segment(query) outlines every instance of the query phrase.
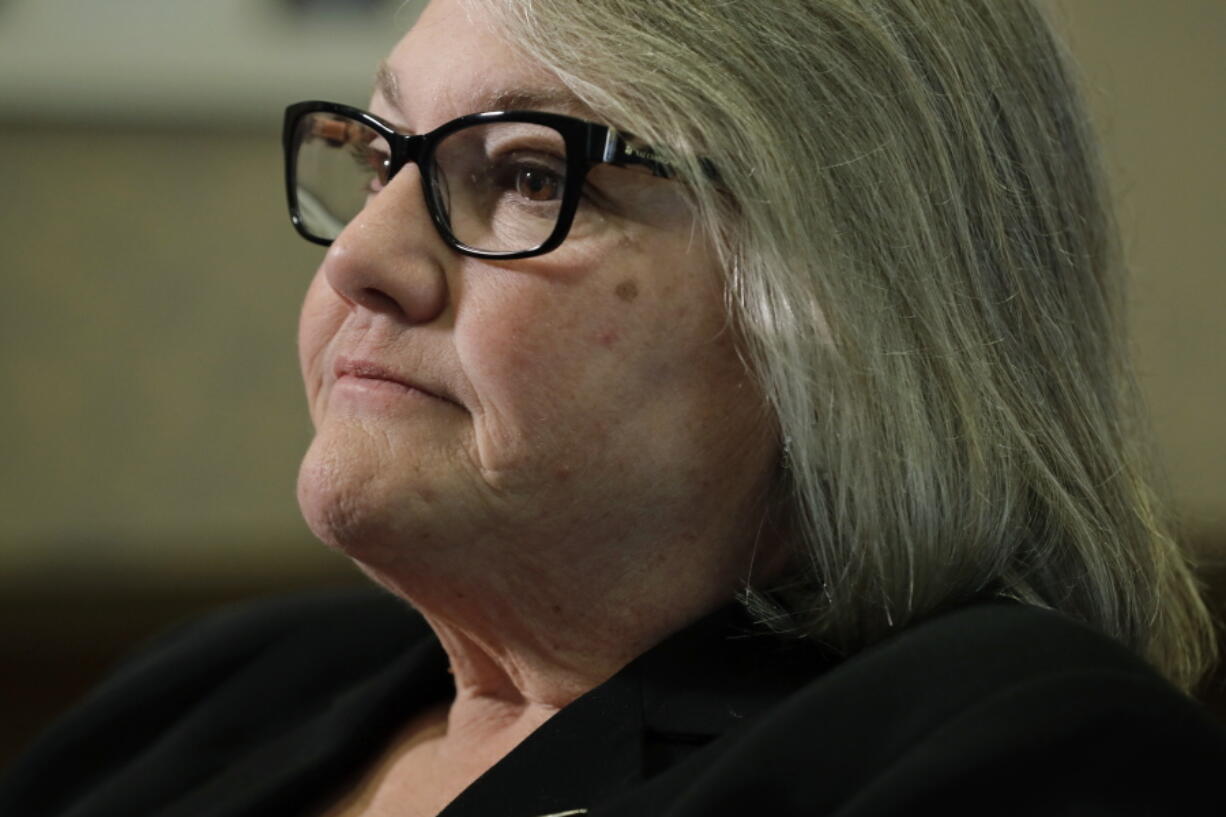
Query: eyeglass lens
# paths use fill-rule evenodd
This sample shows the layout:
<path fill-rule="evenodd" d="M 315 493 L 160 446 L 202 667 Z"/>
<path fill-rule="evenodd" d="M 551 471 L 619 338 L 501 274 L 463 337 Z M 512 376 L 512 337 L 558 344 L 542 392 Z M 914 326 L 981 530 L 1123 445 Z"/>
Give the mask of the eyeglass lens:
<path fill-rule="evenodd" d="M 436 144 L 426 176 L 431 183 L 426 192 L 430 204 L 458 242 L 478 251 L 519 252 L 537 248 L 553 234 L 561 213 L 567 173 L 565 138 L 550 126 L 508 121 L 472 125 L 451 133 Z M 294 147 L 297 208 L 302 225 L 312 236 L 332 241 L 387 182 L 388 143 L 376 131 L 359 121 L 331 112 L 306 113 L 296 125 Z"/>

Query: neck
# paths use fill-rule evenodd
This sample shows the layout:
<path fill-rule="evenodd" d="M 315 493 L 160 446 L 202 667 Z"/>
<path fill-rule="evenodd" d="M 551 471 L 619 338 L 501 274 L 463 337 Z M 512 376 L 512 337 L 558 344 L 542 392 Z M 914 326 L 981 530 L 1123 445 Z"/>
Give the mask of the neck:
<path fill-rule="evenodd" d="M 459 575 L 440 575 L 437 562 L 430 577 L 419 570 L 380 571 L 368 565 L 364 567 L 377 581 L 408 600 L 421 612 L 437 635 L 450 660 L 456 693 L 447 715 L 445 743 L 459 747 L 491 749 L 498 758 L 562 708 L 613 675 L 628 662 L 679 629 L 732 599 L 749 574 L 750 548 L 700 548 L 696 540 L 683 546 L 657 548 L 653 557 L 630 566 L 547 559 L 543 565 L 500 565 L 500 569 L 475 570 L 470 561 L 463 571 L 481 580 L 464 582 Z M 729 554 L 722 564 L 711 560 L 711 552 Z"/>

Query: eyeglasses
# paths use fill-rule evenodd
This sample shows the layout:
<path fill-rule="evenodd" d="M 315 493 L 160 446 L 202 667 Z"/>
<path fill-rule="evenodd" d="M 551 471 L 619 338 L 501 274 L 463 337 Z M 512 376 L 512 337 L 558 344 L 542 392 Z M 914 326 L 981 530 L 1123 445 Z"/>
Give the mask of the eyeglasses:
<path fill-rule="evenodd" d="M 375 195 L 410 161 L 420 168 L 426 207 L 440 235 L 456 251 L 473 257 L 511 259 L 531 257 L 556 249 L 569 234 L 581 201 L 586 174 L 594 165 L 642 166 L 656 176 L 669 178 L 674 172 L 644 148 L 634 146 L 608 126 L 553 113 L 520 111 L 478 113 L 460 117 L 422 135 L 404 135 L 376 115 L 338 103 L 307 101 L 286 108 L 283 136 L 288 203 L 292 223 L 305 239 L 328 246 Z"/>

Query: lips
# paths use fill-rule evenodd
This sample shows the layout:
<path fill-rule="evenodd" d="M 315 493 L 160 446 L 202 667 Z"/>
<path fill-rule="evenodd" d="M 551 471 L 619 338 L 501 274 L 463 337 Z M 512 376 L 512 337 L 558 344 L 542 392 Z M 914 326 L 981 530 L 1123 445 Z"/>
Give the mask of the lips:
<path fill-rule="evenodd" d="M 454 403 L 450 398 L 445 396 L 438 388 L 423 384 L 419 378 L 411 378 L 375 361 L 344 357 L 337 357 L 333 370 L 336 381 L 347 377 L 362 380 L 379 381 L 392 384 L 421 393 L 429 397 Z"/>

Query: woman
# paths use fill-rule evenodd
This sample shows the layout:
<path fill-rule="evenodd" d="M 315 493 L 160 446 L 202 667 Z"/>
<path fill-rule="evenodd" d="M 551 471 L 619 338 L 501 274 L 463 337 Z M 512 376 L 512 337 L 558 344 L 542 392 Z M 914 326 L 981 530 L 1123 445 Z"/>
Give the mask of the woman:
<path fill-rule="evenodd" d="M 301 469 L 299 502 L 315 534 L 350 557 L 390 594 L 296 599 L 229 613 L 179 632 L 126 666 L 22 761 L 0 799 L 5 814 L 642 815 L 1004 813 L 1177 813 L 1221 799 L 1209 774 L 1226 756 L 1225 738 L 1185 696 L 1212 660 L 1211 628 L 1187 563 L 1167 532 L 1146 477 L 1120 328 L 1119 262 L 1093 150 L 1063 56 L 1030 3 L 788 1 L 742 4 L 650 0 L 435 0 L 379 69 L 370 113 L 324 102 L 291 106 L 285 125 L 291 213 L 302 235 L 330 246 L 303 305 L 299 350 L 316 435 Z"/>

